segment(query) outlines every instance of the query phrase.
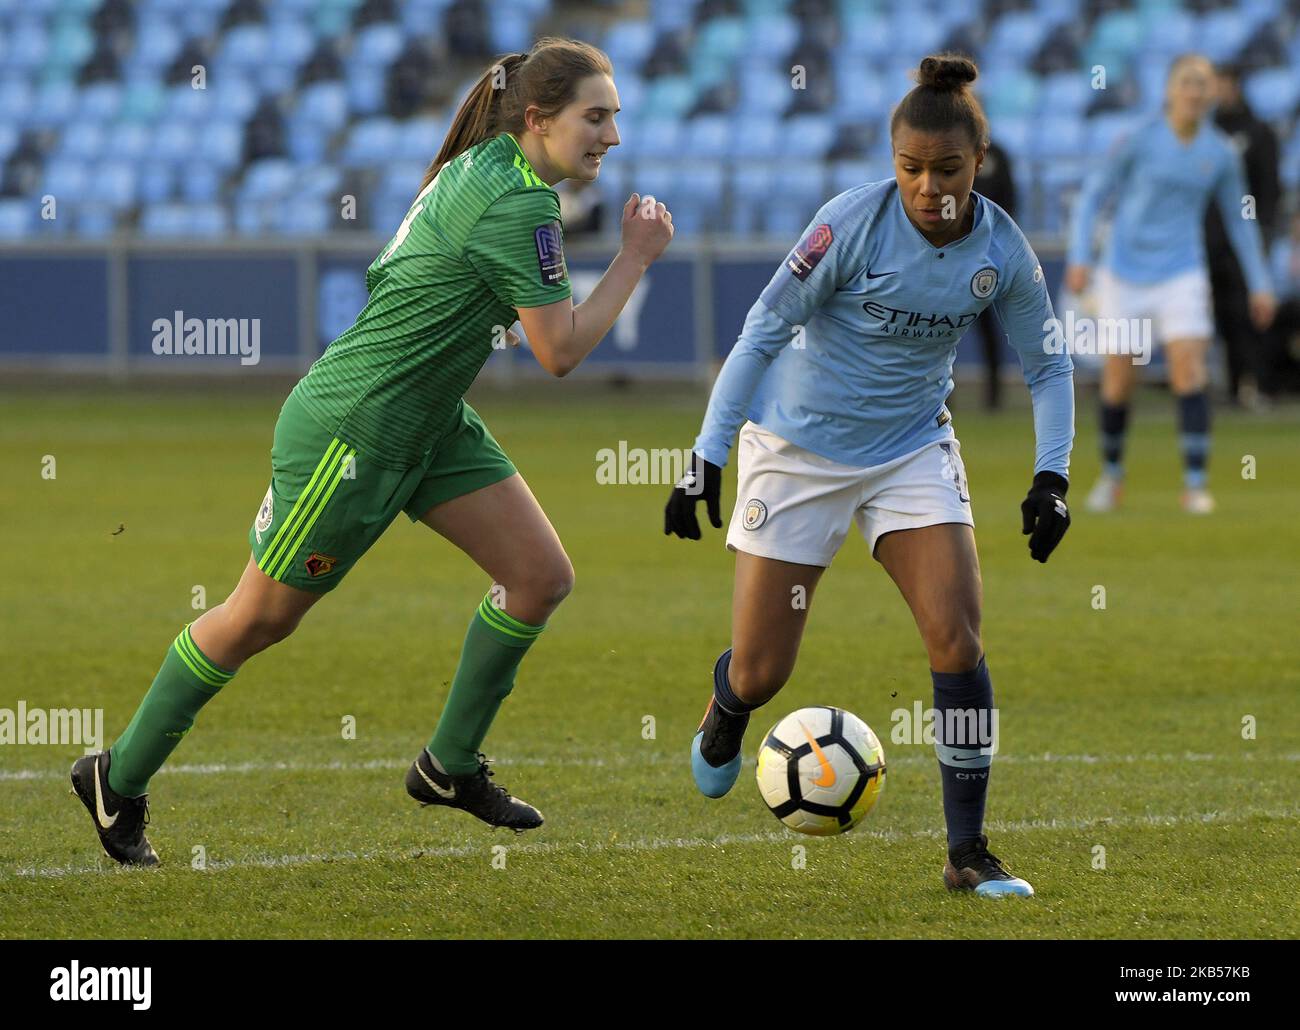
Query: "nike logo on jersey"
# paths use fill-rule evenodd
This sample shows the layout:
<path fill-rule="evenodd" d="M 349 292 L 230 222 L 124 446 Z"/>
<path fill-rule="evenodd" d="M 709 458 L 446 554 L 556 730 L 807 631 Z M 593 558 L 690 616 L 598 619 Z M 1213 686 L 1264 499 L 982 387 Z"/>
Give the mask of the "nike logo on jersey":
<path fill-rule="evenodd" d="M 454 799 L 456 795 L 454 787 L 450 789 L 444 788 L 431 779 L 417 763 L 416 768 L 422 778 L 436 794 L 446 799 Z"/>
<path fill-rule="evenodd" d="M 95 775 L 96 818 L 102 829 L 109 830 L 115 823 L 119 813 L 115 813 L 110 817 L 104 806 L 100 772 L 100 763 L 97 758 L 94 765 Z"/>
<path fill-rule="evenodd" d="M 897 274 L 897 270 L 883 273 L 871 273 L 868 269 L 865 274 L 868 279 L 872 279 L 890 275 Z"/>

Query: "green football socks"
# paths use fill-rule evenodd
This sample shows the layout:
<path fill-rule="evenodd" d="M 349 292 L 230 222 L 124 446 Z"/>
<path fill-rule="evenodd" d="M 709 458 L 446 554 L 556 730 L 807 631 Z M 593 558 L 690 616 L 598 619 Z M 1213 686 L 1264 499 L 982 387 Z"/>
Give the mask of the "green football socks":
<path fill-rule="evenodd" d="M 515 671 L 525 653 L 544 627 L 522 623 L 494 605 L 489 594 L 481 603 L 471 621 L 447 701 L 428 749 L 450 775 L 469 775 L 479 768 L 478 752 L 501 704 L 513 688 Z"/>
<path fill-rule="evenodd" d="M 150 780 L 192 726 L 199 710 L 235 675 L 234 671 L 223 669 L 208 659 L 193 642 L 188 624 L 176 638 L 152 684 L 126 729 L 110 749 L 109 787 L 119 794 L 132 797 L 147 793 Z"/>

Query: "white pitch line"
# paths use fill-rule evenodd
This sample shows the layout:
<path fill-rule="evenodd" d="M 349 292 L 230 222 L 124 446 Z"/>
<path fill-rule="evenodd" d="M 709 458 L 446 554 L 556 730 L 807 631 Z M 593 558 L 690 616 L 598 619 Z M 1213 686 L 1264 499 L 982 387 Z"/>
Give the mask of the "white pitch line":
<path fill-rule="evenodd" d="M 1198 763 L 1222 761 L 1300 762 L 1300 753 L 1250 754 L 1231 755 L 1202 753 L 1097 755 L 1087 754 L 1056 754 L 1048 753 L 1034 755 L 997 754 L 993 760 L 999 764 L 1086 764 L 1091 765 L 1155 763 Z M 393 770 L 406 769 L 410 761 L 394 759 L 372 759 L 356 762 L 337 760 L 322 762 L 249 761 L 236 763 L 195 763 L 164 766 L 156 775 L 211 775 L 279 772 L 311 772 Z M 492 764 L 503 767 L 570 767 L 597 768 L 627 766 L 686 764 L 680 756 L 653 753 L 645 756 L 581 757 L 519 757 L 494 760 Z M 67 779 L 68 769 L 0 769 L 0 782 L 54 780 Z M 935 761 L 932 751 L 926 746 L 922 754 L 887 752 L 887 765 L 929 764 Z M 744 764 L 753 765 L 755 760 L 747 757 Z"/>
<path fill-rule="evenodd" d="M 1216 811 L 1178 815 L 1172 814 L 989 822 L 986 828 L 997 833 L 1008 833 L 1138 827 L 1170 827 L 1193 824 L 1230 825 L 1258 817 L 1300 820 L 1300 807 L 1234 810 L 1228 814 Z M 503 845 L 509 853 L 527 855 L 616 852 L 649 852 L 672 849 L 696 849 L 767 843 L 796 843 L 810 839 L 790 831 L 769 831 L 761 833 L 720 835 L 712 838 L 688 837 L 658 837 L 627 841 L 580 841 Z M 337 864 L 397 859 L 489 857 L 499 840 L 477 845 L 461 845 L 393 851 L 349 851 L 271 856 L 250 856 L 246 858 L 210 861 L 203 873 L 252 868 L 283 868 L 320 864 Z M 46 867 L 22 867 L 5 871 L 6 878 L 48 878 L 90 874 L 149 875 L 149 871 L 112 866 L 105 864 Z M 866 840 L 943 839 L 944 832 L 938 829 L 902 830 L 857 828 L 845 841 Z"/>

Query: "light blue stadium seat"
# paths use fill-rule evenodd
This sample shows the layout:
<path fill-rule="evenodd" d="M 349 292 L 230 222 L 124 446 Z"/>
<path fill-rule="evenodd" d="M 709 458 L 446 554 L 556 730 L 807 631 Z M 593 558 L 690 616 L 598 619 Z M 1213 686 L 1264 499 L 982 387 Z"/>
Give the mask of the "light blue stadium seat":
<path fill-rule="evenodd" d="M 313 51 L 315 44 L 315 35 L 301 18 L 291 14 L 286 17 L 283 11 L 268 26 L 270 52 L 276 60 L 296 67 L 300 66 Z"/>
<path fill-rule="evenodd" d="M 110 160 L 95 164 L 89 176 L 83 196 L 87 201 L 101 204 L 117 212 L 136 203 L 137 189 L 137 172 L 134 163 L 117 160 Z"/>
<path fill-rule="evenodd" d="M 397 150 L 398 134 L 397 124 L 391 119 L 386 117 L 374 117 L 355 123 L 344 146 L 341 158 L 346 167 L 381 167 L 393 159 Z"/>
<path fill-rule="evenodd" d="M 837 195 L 865 183 L 892 177 L 893 170 L 880 161 L 866 160 L 843 160 L 832 162 L 829 167 L 828 197 Z"/>
<path fill-rule="evenodd" d="M 116 117 L 122 108 L 124 90 L 120 83 L 104 81 L 93 83 L 82 88 L 79 92 L 77 110 L 79 117 L 93 118 L 102 121 L 109 121 Z"/>
<path fill-rule="evenodd" d="M 763 225 L 763 209 L 777 202 L 774 183 L 775 162 L 746 161 L 736 163 L 731 170 L 731 196 L 730 229 L 734 234 L 747 234 L 757 231 Z"/>
<path fill-rule="evenodd" d="M 336 206 L 340 203 L 341 197 L 342 173 L 337 167 L 327 164 L 320 164 L 298 169 L 295 192 L 318 199 L 327 199 Z M 415 192 L 415 186 L 419 180 L 418 174 L 409 181 L 411 197 Z"/>
<path fill-rule="evenodd" d="M 1143 10 L 1142 15 L 1142 51 L 1145 58 L 1148 54 L 1158 63 L 1165 63 L 1174 55 L 1193 50 L 1197 44 L 1199 25 L 1195 16 L 1178 9 L 1163 10 Z"/>
<path fill-rule="evenodd" d="M 397 24 L 384 22 L 368 25 L 357 34 L 350 60 L 363 65 L 387 68 L 402 50 L 405 40 L 401 27 Z"/>
<path fill-rule="evenodd" d="M 1078 20 L 1081 15 L 1081 0 L 1036 0 L 1036 10 L 1046 24 L 1053 26 Z M 1178 0 L 1170 0 L 1171 3 Z"/>
<path fill-rule="evenodd" d="M 227 30 L 223 36 L 214 56 L 216 64 L 238 69 L 253 69 L 270 60 L 280 60 L 282 56 L 271 49 L 270 33 L 262 24 L 241 24 Z"/>
<path fill-rule="evenodd" d="M 166 97 L 166 108 L 167 116 L 193 123 L 200 121 L 205 118 L 214 106 L 212 90 L 213 82 L 206 80 L 206 88 L 200 89 L 195 88 L 188 82 L 172 86 L 168 89 Z"/>
<path fill-rule="evenodd" d="M 74 202 L 83 196 L 86 190 L 89 176 L 87 166 L 81 159 L 56 157 L 46 162 L 41 188 L 41 193 L 53 195 L 58 202 L 65 203 Z"/>
<path fill-rule="evenodd" d="M 188 204 L 214 203 L 219 200 L 223 176 L 218 169 L 205 163 L 181 167 L 181 195 Z"/>
<path fill-rule="evenodd" d="M 358 65 L 352 67 L 349 71 L 347 82 L 349 105 L 353 112 L 363 115 L 374 115 L 382 110 L 385 102 L 385 70 L 376 66 Z"/>
<path fill-rule="evenodd" d="M 32 72 L 44 66 L 50 53 L 50 37 L 43 19 L 27 16 L 20 18 L 11 25 L 8 47 L 9 54 L 8 61 L 10 67 Z"/>
<path fill-rule="evenodd" d="M 617 21 L 606 34 L 603 47 L 614 65 L 617 79 L 621 80 L 623 75 L 640 69 L 654 42 L 654 31 L 649 22 L 642 20 Z"/>
<path fill-rule="evenodd" d="M 84 203 L 77 206 L 72 216 L 76 236 L 83 239 L 103 239 L 112 235 L 117 228 L 118 214 L 114 208 L 102 204 Z"/>
<path fill-rule="evenodd" d="M 0 198 L 0 239 L 22 239 L 32 234 L 36 217 L 35 202 L 25 198 Z"/>
<path fill-rule="evenodd" d="M 881 60 L 898 46 L 898 41 L 892 34 L 889 18 L 878 12 L 873 12 L 865 15 L 844 19 L 842 26 L 841 46 L 844 53 L 856 64 L 864 59 Z"/>
<path fill-rule="evenodd" d="M 431 116 L 423 116 L 406 120 L 398 125 L 398 137 L 394 152 L 395 160 L 429 163 L 441 147 L 449 125 L 443 117 Z"/>
<path fill-rule="evenodd" d="M 198 238 L 221 238 L 229 233 L 229 216 L 224 204 L 204 204 L 191 207 L 188 211 L 188 234 Z"/>
<path fill-rule="evenodd" d="M 1039 96 L 1041 113 L 1062 116 L 1068 115 L 1081 116 L 1094 96 L 1089 77 L 1077 70 L 1045 76 L 1041 79 Z"/>
<path fill-rule="evenodd" d="M 104 127 L 100 122 L 92 120 L 79 120 L 68 123 L 59 141 L 58 151 L 61 156 L 78 160 L 93 160 L 103 153 L 107 145 L 107 135 Z"/>
<path fill-rule="evenodd" d="M 311 121 L 327 131 L 333 131 L 343 126 L 348 118 L 348 99 L 346 86 L 340 82 L 326 81 L 311 84 L 301 91 L 298 97 L 295 115 Z"/>
<path fill-rule="evenodd" d="M 1082 120 L 1075 116 L 1061 116 L 1045 115 L 1037 124 L 1029 157 L 1038 160 L 1055 160 L 1075 157 L 1085 151 L 1088 135 L 1087 130 Z"/>
<path fill-rule="evenodd" d="M 657 0 L 655 4 L 647 5 L 655 29 L 659 31 L 685 29 L 690 25 L 696 0 Z"/>
<path fill-rule="evenodd" d="M 891 105 L 900 98 L 888 93 L 881 78 L 863 64 L 848 61 L 841 50 L 834 70 L 836 97 L 833 112 L 841 120 L 854 119 L 873 120 L 886 117 Z"/>
<path fill-rule="evenodd" d="M 435 35 L 442 31 L 443 14 L 446 7 L 450 5 L 451 0 L 408 0 L 400 8 L 400 15 L 403 28 L 411 34 L 422 36 Z"/>
<path fill-rule="evenodd" d="M 298 67 L 293 61 L 267 61 L 255 69 L 254 80 L 257 87 L 263 95 L 277 95 L 291 92 L 297 83 Z"/>
<path fill-rule="evenodd" d="M 252 115 L 257 106 L 259 99 L 258 91 L 254 88 L 244 69 L 229 68 L 229 74 L 222 74 L 221 69 L 208 84 L 208 88 L 212 95 L 212 104 L 213 112 L 223 118 L 246 120 Z"/>
<path fill-rule="evenodd" d="M 688 76 L 665 76 L 653 81 L 647 86 L 645 102 L 649 109 L 660 115 L 678 117 L 682 117 L 696 100 L 696 92 Z"/>
<path fill-rule="evenodd" d="M 1126 59 L 1138 50 L 1144 38 L 1143 22 L 1135 12 L 1124 10 L 1112 10 L 1100 16 L 1094 24 L 1092 36 L 1088 43 L 1087 49 L 1089 54 L 1095 52 L 1116 53 Z M 1097 62 L 1090 56 L 1086 59 L 1090 65 Z"/>
<path fill-rule="evenodd" d="M 11 73 L 0 81 L 0 123 L 15 126 L 25 123 L 31 112 L 33 101 L 33 91 L 25 76 Z"/>
<path fill-rule="evenodd" d="M 803 114 L 784 119 L 781 131 L 783 152 L 809 162 L 821 160 L 834 144 L 836 137 L 835 123 L 828 116 L 820 114 Z"/>
<path fill-rule="evenodd" d="M 650 158 L 668 158 L 680 154 L 683 144 L 684 130 L 683 123 L 676 118 L 660 116 L 650 116 L 641 121 L 637 134 L 638 142 L 635 148 L 638 155 Z"/>
<path fill-rule="evenodd" d="M 788 107 L 794 95 L 790 75 L 773 66 L 754 64 L 748 64 L 741 69 L 738 110 L 747 113 L 778 114 Z"/>
<path fill-rule="evenodd" d="M 1039 78 L 1031 72 L 1020 69 L 990 76 L 988 83 L 981 78 L 981 93 L 986 111 L 990 118 L 1021 117 L 1033 114 L 1040 105 Z"/>
<path fill-rule="evenodd" d="M 287 195 L 294 190 L 296 183 L 296 168 L 292 162 L 281 158 L 265 158 L 254 162 L 247 166 L 239 191 L 241 199 L 254 202 L 277 199 Z"/>
<path fill-rule="evenodd" d="M 1300 68 L 1292 67 L 1264 69 L 1251 75 L 1243 84 L 1245 96 L 1259 118 L 1270 120 L 1290 118 L 1300 104 Z"/>
<path fill-rule="evenodd" d="M 1033 54 L 1043 41 L 1049 25 L 1034 11 L 1013 11 L 1002 15 L 995 23 L 986 44 L 987 48 L 1007 57 L 1022 61 Z"/>
<path fill-rule="evenodd" d="M 653 160 L 643 160 L 637 165 L 631 187 L 643 196 L 652 195 L 658 200 L 663 202 L 673 211 L 683 198 L 681 173 L 684 164 L 678 160 L 665 158 Z"/>
<path fill-rule="evenodd" d="M 175 25 L 167 19 L 142 16 L 137 19 L 137 29 L 134 46 L 131 55 L 132 60 L 150 68 L 161 69 L 170 64 L 178 54 L 184 41 L 183 37 Z"/>
<path fill-rule="evenodd" d="M 287 127 L 287 153 L 293 161 L 299 163 L 314 163 L 324 159 L 328 149 L 328 133 L 319 125 L 298 115 L 290 116 Z"/>
<path fill-rule="evenodd" d="M 742 56 L 745 60 L 769 63 L 779 66 L 790 55 L 800 38 L 800 24 L 795 18 L 780 14 L 774 16 L 751 18 L 746 24 L 746 39 Z"/>
<path fill-rule="evenodd" d="M 77 91 L 75 85 L 69 80 L 46 81 L 36 92 L 30 108 L 19 117 L 27 123 L 40 126 L 45 128 L 61 126 L 74 116 L 77 104 Z"/>
<path fill-rule="evenodd" d="M 162 83 L 155 81 L 134 81 L 128 83 L 125 88 L 120 117 L 143 122 L 152 122 L 164 108 L 166 100 L 166 93 Z"/>
<path fill-rule="evenodd" d="M 673 209 L 675 226 L 679 211 L 686 211 L 700 231 L 715 231 L 723 228 L 724 207 L 721 201 L 724 195 L 726 180 L 723 163 L 719 161 L 703 160 L 686 160 L 679 166 L 673 188 L 677 196 Z"/>
<path fill-rule="evenodd" d="M 44 63 L 47 71 L 57 71 L 61 73 L 72 73 L 90 56 L 94 49 L 94 37 L 88 26 L 82 22 L 64 18 L 59 20 L 50 38 L 50 47 Z"/>
<path fill-rule="evenodd" d="M 783 125 L 780 119 L 774 115 L 766 114 L 748 114 L 733 124 L 735 125 L 731 147 L 733 156 L 740 159 L 767 159 L 774 158 L 782 152 L 784 147 Z"/>
<path fill-rule="evenodd" d="M 491 15 L 489 25 L 492 50 L 499 53 L 512 52 L 526 52 L 531 46 L 534 40 L 534 34 L 532 30 L 533 16 L 527 11 L 498 6 Z"/>
<path fill-rule="evenodd" d="M 1231 7 L 1210 12 L 1202 17 L 1200 24 L 1199 50 L 1213 61 L 1222 61 L 1234 56 L 1246 42 L 1254 27 L 1250 19 Z"/>
<path fill-rule="evenodd" d="M 139 163 L 139 178 L 138 183 L 139 199 L 142 204 L 152 205 L 171 200 L 175 196 L 177 175 L 171 166 L 151 160 L 146 160 Z"/>
<path fill-rule="evenodd" d="M 235 202 L 233 211 L 234 217 L 233 228 L 238 235 L 254 236 L 261 235 L 268 231 L 274 211 L 275 204 L 264 201 L 241 198 Z"/>
<path fill-rule="evenodd" d="M 333 209 L 320 199 L 295 195 L 291 197 L 282 205 L 277 206 L 272 222 L 272 229 L 289 236 L 311 236 L 324 234 L 338 228 L 337 209 Z"/>
<path fill-rule="evenodd" d="M 148 205 L 143 209 L 138 224 L 140 233 L 146 237 L 169 238 L 188 236 L 190 219 L 188 207 L 182 204 L 168 202 Z"/>
<path fill-rule="evenodd" d="M 223 119 L 212 121 L 203 126 L 198 135 L 198 151 L 203 161 L 211 164 L 219 170 L 226 171 L 233 169 L 241 162 L 243 154 L 243 125 L 240 121 L 223 115 Z"/>
<path fill-rule="evenodd" d="M 693 159 L 712 159 L 728 157 L 732 152 L 732 141 L 731 120 L 728 116 L 719 114 L 704 114 L 691 119 L 686 126 L 686 133 L 682 150 L 683 156 Z"/>
<path fill-rule="evenodd" d="M 188 121 L 176 119 L 156 123 L 153 136 L 152 152 L 155 159 L 178 164 L 193 161 L 197 148 L 197 139 L 195 131 Z"/>
<path fill-rule="evenodd" d="M 1029 117 L 1002 117 L 990 122 L 990 136 L 1015 159 L 1027 159 L 1037 144 L 1035 138 L 1036 125 Z"/>

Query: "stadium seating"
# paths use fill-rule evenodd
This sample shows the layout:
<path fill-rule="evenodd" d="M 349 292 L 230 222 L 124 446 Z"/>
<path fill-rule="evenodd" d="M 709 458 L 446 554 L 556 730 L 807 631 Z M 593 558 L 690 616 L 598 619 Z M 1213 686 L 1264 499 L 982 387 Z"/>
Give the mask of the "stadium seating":
<path fill-rule="evenodd" d="M 821 201 L 865 175 L 890 175 L 886 119 L 924 53 L 960 46 L 981 62 L 980 94 L 1024 189 L 1021 221 L 1028 232 L 1062 232 L 1061 199 L 1076 191 L 1089 161 L 1136 119 L 1159 110 L 1168 61 L 1175 53 L 1198 49 L 1219 60 L 1249 58 L 1245 93 L 1258 114 L 1274 123 L 1283 144 L 1283 180 L 1292 189 L 1300 179 L 1300 5 L 1282 0 L 1118 0 L 977 0 L 959 5 L 916 0 L 656 0 L 635 17 L 592 19 L 592 5 L 552 0 L 240 0 L 0 0 L 0 237 L 223 234 L 303 236 L 359 228 L 387 235 L 402 215 L 466 88 L 494 52 L 525 49 L 539 32 L 561 26 L 604 47 L 614 62 L 624 110 L 619 119 L 623 142 L 608 161 L 599 190 L 611 204 L 631 189 L 656 193 L 675 207 L 680 233 L 790 234 L 802 227 Z M 404 104 L 394 71 L 408 61 L 427 61 L 427 95 Z M 344 187 L 359 199 L 355 224 L 337 217 Z M 45 195 L 58 198 L 61 224 L 39 217 Z M 1107 68 L 1106 96 L 1091 87 L 1090 68 Z"/>

